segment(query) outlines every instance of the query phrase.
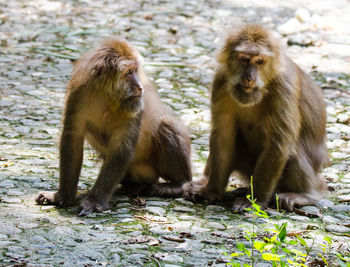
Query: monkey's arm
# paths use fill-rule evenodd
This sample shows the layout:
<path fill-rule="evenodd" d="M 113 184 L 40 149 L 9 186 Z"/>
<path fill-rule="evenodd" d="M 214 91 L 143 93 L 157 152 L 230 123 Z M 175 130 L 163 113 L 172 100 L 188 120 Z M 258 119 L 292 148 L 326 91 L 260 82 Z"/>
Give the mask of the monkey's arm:
<path fill-rule="evenodd" d="M 95 211 L 100 212 L 109 208 L 109 201 L 113 193 L 115 188 L 121 181 L 124 177 L 129 167 L 129 163 L 131 162 L 138 137 L 141 118 L 140 114 L 134 123 L 130 123 L 131 126 L 125 132 L 121 138 L 121 141 L 118 147 L 116 147 L 114 152 L 109 155 L 105 160 L 95 183 L 92 189 L 86 198 L 82 201 L 81 206 L 80 216 L 83 216 Z"/>
<path fill-rule="evenodd" d="M 232 106 L 233 105 L 232 100 L 224 89 L 225 84 L 223 78 L 219 75 L 214 79 L 211 110 L 212 112 L 212 129 L 210 137 L 210 152 L 204 175 L 208 177 L 208 183 L 201 193 L 202 196 L 211 200 L 216 200 L 221 198 L 224 193 L 228 180 L 233 168 L 236 133 L 236 129 L 234 112 Z"/>
<path fill-rule="evenodd" d="M 75 202 L 78 182 L 82 164 L 83 156 L 83 149 L 85 129 L 84 124 L 79 117 L 80 112 L 79 107 L 79 103 L 82 99 L 82 90 L 77 90 L 70 94 L 67 99 L 63 125 L 63 129 L 60 140 L 60 166 L 59 164 L 60 173 L 59 188 L 57 192 L 53 194 L 48 192 L 43 192 L 36 198 L 36 202 L 41 205 L 45 204 L 63 206 L 72 206 Z"/>

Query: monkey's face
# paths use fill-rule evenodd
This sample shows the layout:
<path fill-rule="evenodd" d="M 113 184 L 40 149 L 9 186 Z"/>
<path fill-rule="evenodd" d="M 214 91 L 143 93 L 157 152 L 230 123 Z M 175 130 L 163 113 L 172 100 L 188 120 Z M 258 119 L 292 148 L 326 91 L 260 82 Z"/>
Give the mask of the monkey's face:
<path fill-rule="evenodd" d="M 120 72 L 118 76 L 119 76 L 114 89 L 115 89 L 116 95 L 119 101 L 121 107 L 126 111 L 132 113 L 139 112 L 143 107 L 143 88 L 138 78 L 137 73 L 137 69 L 131 67 Z"/>
<path fill-rule="evenodd" d="M 267 59 L 266 56 L 255 53 L 238 52 L 233 55 L 233 59 L 229 61 L 229 66 L 227 66 L 228 76 L 228 89 L 233 97 L 240 105 L 249 106 L 254 105 L 260 102 L 263 98 L 266 92 L 264 78 L 264 70 Z"/>

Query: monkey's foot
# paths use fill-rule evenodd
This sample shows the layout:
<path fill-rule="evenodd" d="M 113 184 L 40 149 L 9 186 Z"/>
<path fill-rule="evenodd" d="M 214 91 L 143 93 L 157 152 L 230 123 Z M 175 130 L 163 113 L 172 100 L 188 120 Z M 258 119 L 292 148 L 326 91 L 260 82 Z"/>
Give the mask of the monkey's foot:
<path fill-rule="evenodd" d="M 109 209 L 109 207 L 108 203 L 101 203 L 88 196 L 81 202 L 81 207 L 80 211 L 79 216 L 85 216 L 91 213 L 96 212 L 102 212 L 108 209 Z"/>
<path fill-rule="evenodd" d="M 183 185 L 184 195 L 184 197 L 188 200 L 194 201 L 207 200 L 210 202 L 215 202 L 221 199 L 221 195 L 208 189 L 207 187 L 204 187 L 199 184 L 195 182 L 190 182 Z"/>
<path fill-rule="evenodd" d="M 245 197 L 237 197 L 234 201 L 233 207 L 232 208 L 232 212 L 235 213 L 242 213 L 246 211 L 245 209 L 250 208 L 251 206 L 251 204 L 249 200 Z"/>
<path fill-rule="evenodd" d="M 278 196 L 278 201 L 279 207 L 288 211 L 293 211 L 295 207 L 300 207 L 308 205 L 315 205 L 316 201 L 316 200 L 309 197 L 305 194 L 299 193 L 295 193 L 289 192 L 291 193 L 279 193 Z"/>
<path fill-rule="evenodd" d="M 245 197 L 237 197 L 234 201 L 233 207 L 232 208 L 232 212 L 235 213 L 243 213 L 245 212 L 247 208 L 251 208 L 252 205 L 250 201 Z M 267 205 L 266 203 L 255 202 L 262 208 L 260 209 L 265 209 Z"/>
<path fill-rule="evenodd" d="M 58 206 L 63 207 L 73 206 L 75 203 L 75 198 L 65 198 L 61 196 L 59 192 L 54 193 L 48 192 L 40 192 L 38 196 L 37 196 L 35 200 L 38 205 L 54 205 Z"/>
<path fill-rule="evenodd" d="M 35 202 L 39 205 L 56 205 L 58 204 L 56 200 L 55 195 L 54 193 L 46 192 L 40 192 L 38 196 L 36 197 Z"/>

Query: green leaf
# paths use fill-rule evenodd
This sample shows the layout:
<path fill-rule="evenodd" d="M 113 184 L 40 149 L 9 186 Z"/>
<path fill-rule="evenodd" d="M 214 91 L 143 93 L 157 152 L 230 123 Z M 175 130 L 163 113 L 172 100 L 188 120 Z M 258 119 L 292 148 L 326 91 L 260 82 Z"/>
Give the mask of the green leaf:
<path fill-rule="evenodd" d="M 325 257 L 321 254 L 318 255 L 322 258 L 322 259 L 324 263 L 328 266 L 329 266 L 329 265 Z"/>
<path fill-rule="evenodd" d="M 254 241 L 253 243 L 253 247 L 258 250 L 261 251 L 263 250 L 266 244 L 265 242 L 258 241 Z"/>
<path fill-rule="evenodd" d="M 270 253 L 262 253 L 261 257 L 263 257 L 261 258 L 267 261 L 280 261 L 281 256 L 276 254 Z"/>
<path fill-rule="evenodd" d="M 332 242 L 332 238 L 329 236 L 325 236 L 324 239 L 328 244 L 331 244 Z"/>
<path fill-rule="evenodd" d="M 281 242 L 284 243 L 286 236 L 287 238 L 287 233 L 286 226 L 287 228 L 287 224 L 286 222 L 284 223 L 280 226 L 278 237 Z"/>
<path fill-rule="evenodd" d="M 242 253 L 231 253 L 230 257 L 233 258 L 238 256 L 245 255 Z"/>
<path fill-rule="evenodd" d="M 307 247 L 306 241 L 302 238 L 297 235 L 296 236 L 296 237 L 301 245 L 302 245 L 306 247 Z"/>
<path fill-rule="evenodd" d="M 291 253 L 289 249 L 284 247 L 281 248 L 282 250 L 283 251 L 288 255 L 292 254 Z"/>
<path fill-rule="evenodd" d="M 237 247 L 240 251 L 244 251 L 246 249 L 244 244 L 239 242 L 237 243 Z"/>

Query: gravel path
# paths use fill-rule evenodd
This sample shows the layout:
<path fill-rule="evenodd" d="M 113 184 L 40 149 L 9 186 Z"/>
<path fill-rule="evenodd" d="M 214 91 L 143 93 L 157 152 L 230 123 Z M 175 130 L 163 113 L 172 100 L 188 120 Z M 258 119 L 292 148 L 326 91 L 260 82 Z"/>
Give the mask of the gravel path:
<path fill-rule="evenodd" d="M 166 199 L 154 198 L 136 199 L 123 195 L 115 196 L 111 211 L 78 218 L 76 208 L 60 209 L 51 206 L 41 207 L 34 204 L 35 195 L 42 190 L 55 191 L 58 184 L 58 154 L 57 145 L 61 127 L 61 118 L 65 89 L 72 67 L 71 61 L 105 37 L 118 34 L 127 38 L 143 54 L 145 68 L 165 103 L 172 107 L 188 126 L 192 133 L 194 174 L 197 179 L 203 170 L 208 151 L 209 119 L 209 88 L 215 66 L 215 50 L 222 42 L 228 29 L 245 22 L 259 22 L 274 30 L 286 44 L 289 55 L 309 73 L 323 88 L 327 103 L 328 122 L 327 127 L 328 145 L 332 162 L 323 172 L 331 189 L 317 207 L 305 207 L 300 214 L 291 213 L 279 214 L 270 209 L 270 219 L 259 219 L 258 228 L 269 227 L 281 216 L 288 224 L 288 231 L 309 234 L 303 238 L 313 243 L 313 257 L 323 248 L 325 235 L 332 238 L 330 251 L 349 255 L 350 225 L 350 32 L 350 2 L 345 0 L 331 1 L 291 0 L 287 1 L 189 0 L 116 1 L 108 0 L 23 1 L 13 0 L 0 2 L 0 238 L 0 266 L 27 266 L 214 266 L 224 266 L 228 259 L 223 253 L 230 253 L 236 250 L 236 241 L 243 241 L 242 232 L 245 227 L 251 228 L 254 222 L 249 216 L 231 214 L 229 206 L 222 205 L 194 204 L 183 199 Z M 78 189 L 86 190 L 91 187 L 101 165 L 92 150 L 87 149 L 84 156 L 84 164 Z M 260 266 L 271 266 L 263 262 Z"/>

